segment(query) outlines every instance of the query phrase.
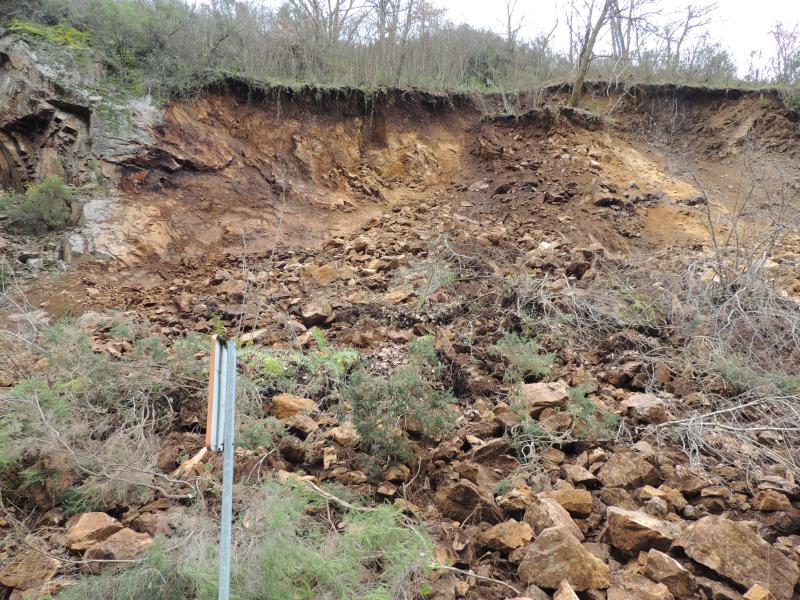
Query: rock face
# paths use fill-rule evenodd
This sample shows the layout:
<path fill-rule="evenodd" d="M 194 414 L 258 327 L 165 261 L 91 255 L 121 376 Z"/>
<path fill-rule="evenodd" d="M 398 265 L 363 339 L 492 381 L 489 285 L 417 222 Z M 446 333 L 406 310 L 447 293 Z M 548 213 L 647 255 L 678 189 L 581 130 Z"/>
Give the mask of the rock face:
<path fill-rule="evenodd" d="M 789 600 L 794 597 L 794 589 L 800 577 L 800 568 L 793 562 L 759 536 L 745 524 L 735 522 L 720 516 L 707 516 L 688 526 L 675 540 L 675 546 L 682 548 L 689 557 L 722 576 L 731 580 L 747 589 L 758 584 L 768 589 L 777 600 Z"/>
<path fill-rule="evenodd" d="M 623 450 L 614 453 L 601 468 L 598 474 L 598 478 L 605 487 L 613 488 L 617 487 L 626 488 L 639 487 L 646 484 L 655 485 L 659 479 L 658 472 L 642 454 L 628 450 Z"/>
<path fill-rule="evenodd" d="M 49 70 L 37 63 L 35 56 L 25 42 L 12 36 L 0 39 L 0 185 L 9 187 L 40 180 L 51 174 L 59 175 L 69 183 L 84 183 L 88 174 L 83 170 L 85 160 L 89 154 L 89 119 L 91 111 L 87 100 L 66 101 L 48 75 Z"/>
<path fill-rule="evenodd" d="M 619 550 L 631 554 L 651 549 L 668 550 L 675 535 L 673 524 L 662 521 L 643 512 L 614 507 L 608 507 L 607 512 L 607 525 L 602 539 Z"/>
<path fill-rule="evenodd" d="M 601 560 L 592 554 L 573 536 L 568 527 L 560 526 L 544 530 L 529 547 L 525 557 L 520 565 L 518 573 L 521 580 L 527 584 L 531 584 L 547 589 L 557 589 L 563 580 L 567 581 L 575 592 L 580 592 L 591 589 L 606 589 L 609 585 L 609 567 Z"/>
<path fill-rule="evenodd" d="M 95 544 L 108 538 L 123 528 L 122 524 L 105 513 L 101 512 L 93 512 L 91 513 L 84 513 L 75 518 L 68 526 L 66 533 L 65 542 L 66 547 L 72 550 L 86 550 Z"/>

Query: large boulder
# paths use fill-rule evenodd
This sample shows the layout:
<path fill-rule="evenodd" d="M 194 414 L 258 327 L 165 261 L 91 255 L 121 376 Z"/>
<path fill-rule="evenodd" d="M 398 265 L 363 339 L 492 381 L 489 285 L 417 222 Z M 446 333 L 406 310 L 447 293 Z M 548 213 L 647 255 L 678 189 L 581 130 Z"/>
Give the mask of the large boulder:
<path fill-rule="evenodd" d="M 744 588 L 750 588 L 757 584 L 769 589 L 776 600 L 789 600 L 794 597 L 794 590 L 800 576 L 800 569 L 795 562 L 791 560 L 764 540 L 746 524 L 735 522 L 721 516 L 707 516 L 688 526 L 676 539 L 674 545 L 683 549 L 688 556 L 722 576 L 731 580 Z"/>
<path fill-rule="evenodd" d="M 103 512 L 82 513 L 68 522 L 64 545 L 71 550 L 85 550 L 96 544 L 108 538 L 124 527 L 120 522 Z"/>
<path fill-rule="evenodd" d="M 659 473 L 653 466 L 641 453 L 629 450 L 621 450 L 614 453 L 600 469 L 598 473 L 598 478 L 604 487 L 615 488 L 633 488 L 645 485 L 655 485 L 659 480 Z"/>
<path fill-rule="evenodd" d="M 602 538 L 612 546 L 628 554 L 632 554 L 654 548 L 661 550 L 668 550 L 676 533 L 674 524 L 660 520 L 641 511 L 629 510 L 617 507 L 608 507 L 607 512 L 607 524 Z"/>
<path fill-rule="evenodd" d="M 579 592 L 592 589 L 608 589 L 610 572 L 608 566 L 584 547 L 565 525 L 544 530 L 529 547 L 526 555 L 520 565 L 518 572 L 520 579 L 527 584 L 531 584 L 547 589 L 558 589 L 563 579 L 567 581 L 574 591 Z"/>

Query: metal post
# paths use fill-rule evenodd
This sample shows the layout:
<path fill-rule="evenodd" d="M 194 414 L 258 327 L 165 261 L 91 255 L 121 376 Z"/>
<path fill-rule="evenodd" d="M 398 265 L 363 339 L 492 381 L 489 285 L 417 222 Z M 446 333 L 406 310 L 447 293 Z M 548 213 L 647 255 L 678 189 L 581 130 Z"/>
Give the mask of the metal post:
<path fill-rule="evenodd" d="M 218 600 L 229 600 L 231 559 L 232 499 L 233 466 L 234 450 L 234 427 L 236 383 L 236 349 L 235 342 L 228 341 L 225 352 L 226 366 L 225 388 L 222 396 L 225 400 L 223 404 L 224 408 L 223 469 L 221 517 L 219 552 L 219 577 Z"/>

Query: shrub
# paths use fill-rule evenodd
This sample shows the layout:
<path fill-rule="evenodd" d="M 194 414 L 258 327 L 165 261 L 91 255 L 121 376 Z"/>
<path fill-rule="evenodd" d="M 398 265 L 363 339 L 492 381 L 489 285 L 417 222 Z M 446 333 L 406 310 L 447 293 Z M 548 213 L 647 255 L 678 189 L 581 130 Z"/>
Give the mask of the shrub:
<path fill-rule="evenodd" d="M 506 436 L 509 443 L 516 451 L 520 459 L 524 464 L 529 465 L 534 464 L 543 450 L 552 445 L 553 439 L 550 433 L 542 427 L 540 423 L 523 412 L 518 423 L 511 427 Z"/>
<path fill-rule="evenodd" d="M 342 402 L 339 407 L 341 416 L 349 414 L 360 436 L 365 450 L 385 454 L 403 459 L 410 458 L 410 449 L 407 431 L 415 430 L 428 438 L 434 438 L 452 429 L 457 415 L 452 406 L 454 398 L 449 391 L 442 389 L 444 366 L 438 359 L 431 336 L 426 336 L 409 343 L 409 363 L 385 377 L 376 376 L 362 368 L 355 371 L 340 389 Z"/>
<path fill-rule="evenodd" d="M 12 230 L 27 233 L 42 233 L 49 230 L 57 230 L 66 226 L 69 220 L 71 205 L 75 198 L 72 189 L 65 184 L 59 177 L 52 175 L 40 183 L 30 186 L 23 196 L 18 199 L 18 203 L 9 210 L 9 225 Z"/>
<path fill-rule="evenodd" d="M 76 477 L 66 499 L 70 507 L 104 506 L 115 501 L 123 505 L 144 500 L 159 483 L 161 476 L 156 465 L 159 434 L 168 429 L 179 406 L 204 391 L 203 365 L 198 358 L 198 339 L 191 337 L 176 341 L 169 347 L 163 338 L 151 334 L 146 323 L 127 323 L 118 315 L 87 320 L 60 322 L 40 334 L 34 345 L 38 354 L 33 361 L 45 366 L 21 381 L 10 391 L 11 402 L 0 404 L 0 465 L 10 481 L 18 481 L 29 487 L 41 483 L 35 475 L 40 464 L 48 464 L 47 457 L 62 457 L 53 463 L 71 465 Z M 100 339 L 121 349 L 117 355 L 93 349 Z M 14 476 L 14 471 L 21 471 L 22 477 Z"/>
<path fill-rule="evenodd" d="M 355 349 L 334 349 L 330 347 L 319 329 L 314 328 L 310 331 L 316 343 L 316 348 L 306 353 L 256 350 L 249 353 L 245 352 L 245 360 L 252 364 L 256 373 L 255 382 L 265 394 L 280 392 L 288 392 L 320 400 L 333 395 L 349 373 L 364 359 Z"/>
<path fill-rule="evenodd" d="M 254 450 L 261 448 L 270 449 L 274 448 L 276 443 L 285 433 L 285 427 L 281 422 L 273 417 L 268 417 L 261 419 L 255 420 L 241 430 L 237 437 L 237 446 L 247 449 Z"/>
<path fill-rule="evenodd" d="M 418 577 L 425 571 L 430 560 L 432 545 L 424 531 L 408 525 L 400 511 L 386 503 L 370 509 L 347 503 L 333 503 L 311 492 L 300 483 L 281 484 L 269 479 L 262 488 L 248 489 L 249 494 L 242 494 L 244 510 L 234 527 L 234 546 L 230 595 L 239 600 L 315 600 L 321 598 L 391 600 L 403 593 L 413 597 Z M 168 553 L 163 542 L 156 541 L 153 548 L 124 573 L 85 578 L 56 596 L 57 600 L 100 598 L 104 600 L 182 600 L 187 599 L 212 600 L 217 597 L 216 529 L 206 517 L 201 523 L 190 522 L 182 526 L 192 530 L 190 546 L 182 546 L 179 535 L 169 540 L 173 550 Z M 336 518 L 337 528 L 332 528 L 326 518 Z"/>
<path fill-rule="evenodd" d="M 576 437 L 594 439 L 607 439 L 615 436 L 619 423 L 619 416 L 607 410 L 600 410 L 588 396 L 586 390 L 582 387 L 577 387 L 570 390 L 568 409 L 573 418 L 572 431 Z"/>
<path fill-rule="evenodd" d="M 549 374 L 551 366 L 555 357 L 555 353 L 545 353 L 536 339 L 525 338 L 513 333 L 507 333 L 495 344 L 489 348 L 490 355 L 502 357 L 508 366 L 504 375 L 504 381 L 515 383 L 541 379 Z"/>

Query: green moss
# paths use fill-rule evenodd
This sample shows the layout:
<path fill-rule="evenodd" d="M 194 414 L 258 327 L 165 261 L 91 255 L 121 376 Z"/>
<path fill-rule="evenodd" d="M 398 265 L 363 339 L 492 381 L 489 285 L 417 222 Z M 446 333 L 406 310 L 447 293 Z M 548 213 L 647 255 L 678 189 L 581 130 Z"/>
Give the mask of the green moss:
<path fill-rule="evenodd" d="M 62 24 L 52 26 L 48 26 L 18 19 L 13 19 L 10 24 L 9 28 L 12 32 L 36 38 L 42 39 L 54 44 L 65 46 L 78 50 L 83 50 L 88 49 L 92 41 L 90 34 Z"/>

